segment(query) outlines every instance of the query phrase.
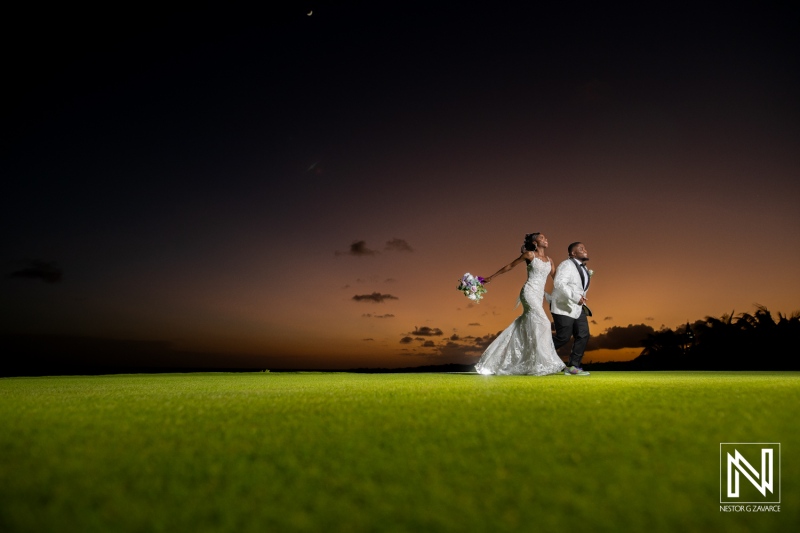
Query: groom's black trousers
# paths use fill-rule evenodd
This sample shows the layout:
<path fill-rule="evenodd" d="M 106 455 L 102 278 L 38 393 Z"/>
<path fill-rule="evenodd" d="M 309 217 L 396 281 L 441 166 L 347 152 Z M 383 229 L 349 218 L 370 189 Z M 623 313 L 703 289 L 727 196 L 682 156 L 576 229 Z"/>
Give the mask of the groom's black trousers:
<path fill-rule="evenodd" d="M 563 346 L 574 336 L 574 341 L 569 360 L 569 366 L 581 367 L 581 361 L 589 339 L 589 329 L 587 316 L 584 310 L 581 315 L 576 319 L 563 315 L 552 313 L 556 331 L 553 340 L 556 350 Z"/>

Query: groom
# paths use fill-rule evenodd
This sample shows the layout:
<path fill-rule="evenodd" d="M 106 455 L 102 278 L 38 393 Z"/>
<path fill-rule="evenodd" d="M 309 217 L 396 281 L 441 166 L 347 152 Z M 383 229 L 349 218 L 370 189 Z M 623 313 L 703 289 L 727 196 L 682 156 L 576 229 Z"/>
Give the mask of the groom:
<path fill-rule="evenodd" d="M 575 242 L 568 246 L 569 258 L 558 265 L 556 271 L 551 303 L 551 313 L 554 319 L 556 332 L 553 339 L 556 350 L 565 345 L 574 335 L 574 341 L 565 375 L 582 376 L 588 376 L 589 372 L 583 370 L 580 365 L 589 337 L 588 317 L 593 315 L 585 304 L 587 300 L 586 293 L 589 287 L 591 275 L 585 264 L 589 259 L 588 253 L 583 243 Z"/>

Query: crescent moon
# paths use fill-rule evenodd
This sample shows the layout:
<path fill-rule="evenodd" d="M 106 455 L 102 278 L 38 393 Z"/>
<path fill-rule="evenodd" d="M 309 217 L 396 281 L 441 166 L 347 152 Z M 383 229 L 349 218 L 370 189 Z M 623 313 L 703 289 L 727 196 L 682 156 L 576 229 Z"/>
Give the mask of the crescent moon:
<path fill-rule="evenodd" d="M 306 16 L 312 16 L 313 12 L 313 10 L 312 10 L 306 14 L 308 15 Z"/>

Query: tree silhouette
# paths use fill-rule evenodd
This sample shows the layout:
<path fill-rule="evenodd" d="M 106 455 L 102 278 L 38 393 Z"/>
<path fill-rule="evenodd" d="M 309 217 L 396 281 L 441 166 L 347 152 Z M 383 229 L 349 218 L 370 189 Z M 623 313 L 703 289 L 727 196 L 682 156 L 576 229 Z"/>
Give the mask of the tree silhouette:
<path fill-rule="evenodd" d="M 800 311 L 789 315 L 778 313 L 778 320 L 765 306 L 757 305 L 754 313 L 726 314 L 718 318 L 710 316 L 674 329 L 663 329 L 650 335 L 643 341 L 644 349 L 638 357 L 629 363 L 610 363 L 608 368 L 639 370 L 800 370 L 800 358 L 794 355 L 796 342 L 800 337 Z M 604 364 L 591 365 L 602 368 Z"/>

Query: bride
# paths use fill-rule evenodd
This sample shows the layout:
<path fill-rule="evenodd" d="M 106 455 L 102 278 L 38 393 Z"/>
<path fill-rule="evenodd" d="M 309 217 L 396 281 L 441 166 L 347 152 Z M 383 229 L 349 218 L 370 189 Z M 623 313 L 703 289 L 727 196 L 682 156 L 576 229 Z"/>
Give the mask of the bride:
<path fill-rule="evenodd" d="M 494 277 L 507 272 L 525 260 L 527 267 L 527 280 L 520 293 L 520 299 L 524 312 L 490 344 L 475 366 L 477 372 L 481 374 L 509 375 L 513 374 L 544 375 L 558 373 L 564 369 L 565 365 L 557 354 L 553 342 L 550 322 L 543 308 L 544 289 L 548 274 L 554 278 L 555 264 L 544 254 L 549 242 L 542 233 L 527 234 L 519 257 L 484 280 L 488 284 Z"/>

